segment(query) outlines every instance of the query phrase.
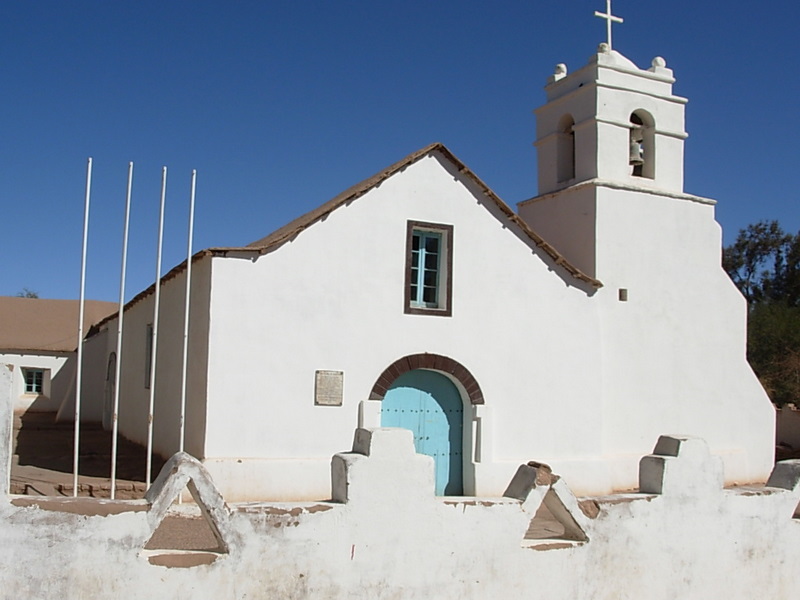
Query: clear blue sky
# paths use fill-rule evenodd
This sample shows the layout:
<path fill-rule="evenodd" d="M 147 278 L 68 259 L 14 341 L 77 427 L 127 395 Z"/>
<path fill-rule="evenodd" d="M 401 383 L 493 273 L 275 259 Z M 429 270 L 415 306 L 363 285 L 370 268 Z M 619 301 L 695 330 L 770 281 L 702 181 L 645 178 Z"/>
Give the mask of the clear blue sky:
<path fill-rule="evenodd" d="M 228 2 L 192 1 L 4 1 L 0 6 L 2 111 L 0 115 L 0 204 L 2 208 L 0 295 L 13 295 L 27 287 L 50 299 L 78 297 L 83 200 L 86 158 L 94 157 L 94 169 L 87 297 L 108 300 L 117 299 L 127 164 L 135 161 L 127 299 L 153 281 L 161 165 L 169 166 L 165 271 L 185 258 L 190 169 L 198 169 L 195 250 L 213 246 L 241 246 L 259 238 L 407 154 L 437 140 L 444 143 L 511 206 L 536 194 L 535 122 L 531 111 L 543 102 L 543 87 L 555 64 L 565 61 L 572 71 L 584 65 L 605 36 L 605 25 L 592 12 L 606 8 L 603 0 L 476 1 L 462 0 L 387 2 L 359 0 Z M 762 219 L 777 219 L 792 233 L 800 229 L 798 202 L 800 55 L 796 46 L 800 3 L 784 0 L 762 2 L 639 2 L 614 0 L 614 12 L 626 20 L 614 30 L 614 47 L 644 68 L 659 54 L 676 75 L 675 93 L 687 97 L 686 192 L 718 199 L 717 215 L 729 244 L 741 227 Z"/>

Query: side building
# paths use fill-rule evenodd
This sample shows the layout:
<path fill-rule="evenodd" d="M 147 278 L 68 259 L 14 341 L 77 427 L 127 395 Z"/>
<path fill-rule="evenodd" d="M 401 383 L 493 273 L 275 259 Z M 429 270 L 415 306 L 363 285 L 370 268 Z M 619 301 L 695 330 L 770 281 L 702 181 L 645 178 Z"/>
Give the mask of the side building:
<path fill-rule="evenodd" d="M 15 412 L 33 411 L 56 412 L 67 397 L 74 396 L 76 355 L 78 340 L 79 301 L 14 297 L 0 297 L 0 362 L 12 366 L 12 394 Z M 91 326 L 115 312 L 118 307 L 115 303 L 87 300 L 84 313 L 84 331 L 88 332 Z"/>

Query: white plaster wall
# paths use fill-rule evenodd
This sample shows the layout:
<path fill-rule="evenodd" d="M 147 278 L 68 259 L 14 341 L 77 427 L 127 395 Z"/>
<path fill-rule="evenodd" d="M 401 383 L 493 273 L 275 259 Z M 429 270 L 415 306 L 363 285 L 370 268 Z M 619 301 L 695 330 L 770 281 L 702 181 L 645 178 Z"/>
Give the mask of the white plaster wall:
<path fill-rule="evenodd" d="M 603 322 L 603 411 L 606 416 L 604 435 L 605 452 L 639 454 L 643 445 L 659 431 L 680 431 L 707 439 L 713 450 L 725 459 L 727 483 L 764 481 L 772 466 L 774 449 L 774 409 L 745 359 L 746 337 L 746 307 L 743 299 L 720 266 L 721 232 L 713 217 L 713 205 L 634 192 L 599 188 L 597 192 L 597 275 L 606 285 L 596 296 Z M 618 301 L 619 288 L 628 289 L 628 302 Z M 619 473 L 619 484 L 633 476 Z"/>
<path fill-rule="evenodd" d="M 81 398 L 80 418 L 82 422 L 100 423 L 102 420 L 106 381 L 106 362 L 108 354 L 108 331 L 104 326 L 99 332 L 84 341 L 82 361 L 83 365 L 81 380 L 82 393 Z M 70 354 L 67 364 L 64 368 L 69 370 L 69 377 L 65 378 L 66 388 L 61 396 L 56 416 L 57 421 L 74 421 L 77 383 L 77 352 Z"/>
<path fill-rule="evenodd" d="M 349 447 L 360 401 L 366 400 L 380 373 L 400 357 L 425 352 L 449 356 L 469 369 L 482 388 L 488 410 L 481 423 L 480 464 L 466 466 L 478 481 L 472 493 L 500 493 L 519 462 L 535 458 L 573 460 L 595 485 L 602 476 L 595 460 L 602 429 L 598 364 L 591 357 L 599 342 L 595 305 L 585 290 L 573 286 L 577 282 L 540 257 L 539 252 L 503 224 L 456 173 L 448 172 L 437 159 L 428 156 L 349 205 L 339 209 L 280 248 L 256 260 L 221 258 L 213 259 L 206 464 L 226 495 L 243 493 L 272 498 L 323 498 L 327 492 L 326 467 L 331 453 Z M 403 314 L 406 223 L 408 219 L 454 225 L 453 317 L 449 318 Z M 342 407 L 314 406 L 314 373 L 318 368 L 345 372 L 344 403 Z"/>
<path fill-rule="evenodd" d="M 550 195 L 525 201 L 519 205 L 519 214 L 529 226 L 551 244 L 572 264 L 590 276 L 596 276 L 596 235 L 597 205 L 595 201 L 595 191 L 591 185 L 584 185 L 563 190 L 556 195 Z"/>
<path fill-rule="evenodd" d="M 180 412 L 186 272 L 183 271 L 162 284 L 160 303 L 161 316 L 157 346 L 156 387 L 153 433 L 153 449 L 159 454 L 167 458 L 179 449 L 180 429 Z M 123 340 L 120 377 L 119 430 L 124 437 L 146 446 L 150 391 L 145 385 L 145 378 L 147 325 L 153 323 L 154 295 L 150 294 L 125 311 L 123 322 Z M 204 457 L 205 415 L 208 315 L 211 260 L 207 257 L 193 262 L 187 373 L 186 418 L 185 450 L 197 458 Z M 118 324 L 115 318 L 106 323 L 106 349 L 100 364 L 93 369 L 104 378 L 110 352 L 116 352 Z"/>
<path fill-rule="evenodd" d="M 774 413 L 770 402 L 746 361 L 746 308 L 744 300 L 721 268 L 721 231 L 714 219 L 714 204 L 687 196 L 676 197 L 600 185 L 587 185 L 521 204 L 520 215 L 568 258 L 605 283 L 594 297 L 602 323 L 600 362 L 603 369 L 601 410 L 605 417 L 603 453 L 612 472 L 613 489 L 631 488 L 636 464 L 631 460 L 659 430 L 683 431 L 706 438 L 716 452 L 725 457 L 727 482 L 763 481 L 772 465 L 774 446 Z M 628 302 L 619 301 L 620 289 L 627 290 Z"/>
<path fill-rule="evenodd" d="M 68 383 L 72 377 L 74 369 L 74 365 L 70 363 L 69 368 L 64 368 L 68 361 L 69 353 L 0 353 L 0 362 L 12 366 L 12 387 L 13 407 L 16 412 L 30 410 L 44 412 L 57 410 L 64 395 L 68 389 Z M 25 382 L 23 368 L 28 368 L 48 369 L 50 373 L 49 381 L 45 381 L 44 389 L 42 394 L 25 394 Z"/>

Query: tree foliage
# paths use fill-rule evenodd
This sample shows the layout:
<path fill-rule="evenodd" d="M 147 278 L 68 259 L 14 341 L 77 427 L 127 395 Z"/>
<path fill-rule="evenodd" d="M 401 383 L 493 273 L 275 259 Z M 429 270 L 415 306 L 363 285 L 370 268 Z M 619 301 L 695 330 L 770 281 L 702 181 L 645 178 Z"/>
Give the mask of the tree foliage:
<path fill-rule="evenodd" d="M 734 244 L 723 249 L 723 266 L 748 301 L 749 309 L 748 346 L 747 355 L 750 363 L 773 401 L 779 405 L 800 401 L 800 232 L 796 235 L 787 234 L 776 221 L 761 221 L 740 231 Z"/>
<path fill-rule="evenodd" d="M 27 288 L 23 288 L 22 291 L 18 292 L 16 295 L 17 297 L 26 298 L 39 298 L 39 297 L 38 293 Z"/>

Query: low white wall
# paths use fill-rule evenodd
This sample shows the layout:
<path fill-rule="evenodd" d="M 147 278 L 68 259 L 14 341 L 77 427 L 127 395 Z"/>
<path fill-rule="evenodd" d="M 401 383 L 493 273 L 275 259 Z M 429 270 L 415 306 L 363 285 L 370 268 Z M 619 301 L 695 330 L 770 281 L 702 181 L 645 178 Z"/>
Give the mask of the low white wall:
<path fill-rule="evenodd" d="M 0 503 L 0 572 L 3 598 L 247 598 L 448 599 L 525 598 L 614 600 L 640 598 L 651 600 L 794 598 L 800 581 L 800 573 L 791 559 L 800 549 L 800 522 L 791 518 L 799 498 L 800 462 L 781 463 L 765 489 L 722 490 L 721 460 L 711 457 L 703 440 L 662 436 L 655 453 L 641 461 L 644 493 L 585 499 L 579 504 L 564 481 L 540 466 L 522 465 L 503 498 L 438 498 L 433 495 L 432 459 L 414 453 L 410 431 L 381 429 L 357 431 L 353 452 L 336 455 L 332 461 L 333 502 L 225 505 L 202 465 L 185 455 L 174 456 L 143 501 L 113 501 L 15 497 Z M 188 483 L 216 532 L 223 551 L 213 563 L 184 569 L 151 565 L 142 548 L 166 514 L 185 514 L 188 508 L 168 509 L 177 492 Z M 523 540 L 530 521 L 542 503 L 571 521 L 572 539 Z"/>

